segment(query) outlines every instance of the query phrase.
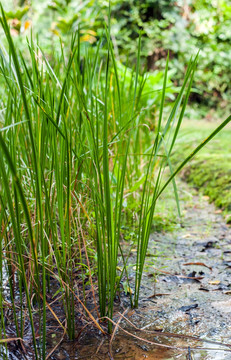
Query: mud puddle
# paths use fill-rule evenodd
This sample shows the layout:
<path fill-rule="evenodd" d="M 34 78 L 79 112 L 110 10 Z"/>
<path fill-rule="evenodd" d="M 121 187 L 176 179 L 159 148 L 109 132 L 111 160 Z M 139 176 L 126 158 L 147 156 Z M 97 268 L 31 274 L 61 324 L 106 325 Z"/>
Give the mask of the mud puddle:
<path fill-rule="evenodd" d="M 187 201 L 182 202 L 183 215 L 182 226 L 178 226 L 172 233 L 152 233 L 141 290 L 140 305 L 138 309 L 130 309 L 129 297 L 122 294 L 115 307 L 116 311 L 114 321 L 120 322 L 111 344 L 109 337 L 103 336 L 95 330 L 86 329 L 79 334 L 78 340 L 73 342 L 62 339 L 62 333 L 58 330 L 46 339 L 49 352 L 61 341 L 57 348 L 49 358 L 53 360 L 102 359 L 114 359 L 193 360 L 227 360 L 231 358 L 231 339 L 231 228 L 226 225 L 220 211 L 208 202 L 207 198 L 195 194 L 189 196 Z M 33 359 L 33 356 L 17 356 L 15 350 L 9 354 L 9 359 Z M 186 184 L 180 184 L 179 188 L 185 193 L 191 191 Z M 131 285 L 135 274 L 131 269 Z"/>
<path fill-rule="evenodd" d="M 115 321 L 120 320 L 122 311 L 126 310 L 125 319 L 121 319 L 120 326 L 135 336 L 128 335 L 118 328 L 110 348 L 110 340 L 95 334 L 89 337 L 87 333 L 81 337 L 73 348 L 73 343 L 68 346 L 72 348 L 72 356 L 68 348 L 67 343 L 63 343 L 61 352 L 54 354 L 53 359 L 140 359 L 173 360 L 177 359 L 212 360 L 226 360 L 231 359 L 231 349 L 223 344 L 231 344 L 231 229 L 226 225 L 220 212 L 213 205 L 208 203 L 208 199 L 195 194 L 190 196 L 187 202 L 182 203 L 183 213 L 183 223 L 176 230 L 170 233 L 153 233 L 151 237 L 141 291 L 140 305 L 138 309 L 129 310 L 129 297 L 122 296 L 120 300 L 120 314 L 115 315 Z M 186 184 L 182 184 L 179 188 L 183 189 L 183 192 L 191 192 Z M 135 274 L 131 274 L 131 283 Z M 142 337 L 145 341 L 137 339 Z"/>

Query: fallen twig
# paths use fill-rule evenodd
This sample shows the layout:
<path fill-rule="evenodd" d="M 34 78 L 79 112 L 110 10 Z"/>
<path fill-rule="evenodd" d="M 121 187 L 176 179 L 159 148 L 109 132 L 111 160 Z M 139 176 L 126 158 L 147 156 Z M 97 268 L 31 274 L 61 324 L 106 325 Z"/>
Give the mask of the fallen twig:
<path fill-rule="evenodd" d="M 109 352 L 111 356 L 112 360 L 113 359 L 112 348 L 112 342 L 115 336 L 117 329 L 119 325 L 119 324 L 124 316 L 128 310 L 128 308 L 124 310 L 123 314 L 120 314 L 120 317 L 118 321 L 117 322 L 112 334 L 109 345 Z"/>

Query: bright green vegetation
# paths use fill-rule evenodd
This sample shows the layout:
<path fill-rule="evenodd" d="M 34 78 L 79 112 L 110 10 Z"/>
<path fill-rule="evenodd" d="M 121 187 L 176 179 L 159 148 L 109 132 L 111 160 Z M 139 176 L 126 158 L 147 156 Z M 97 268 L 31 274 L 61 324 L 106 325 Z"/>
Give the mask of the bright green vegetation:
<path fill-rule="evenodd" d="M 186 168 L 183 174 L 185 179 L 201 191 L 205 195 L 209 196 L 210 200 L 214 202 L 216 206 L 222 208 L 226 217 L 227 222 L 231 222 L 231 175 L 230 160 L 231 162 L 230 145 L 231 131 L 230 126 L 217 135 L 213 142 L 209 143 L 190 163 Z M 198 120 L 195 121 L 185 121 L 184 124 L 181 135 L 182 137 L 180 143 L 180 151 L 175 152 L 179 161 L 182 156 L 182 147 L 186 153 L 191 151 L 197 142 L 206 136 L 216 125 L 212 122 Z"/>
<path fill-rule="evenodd" d="M 52 55 L 46 56 L 38 42 L 31 37 L 23 53 L 19 52 L 12 39 L 5 15 L 2 9 L 1 23 L 5 34 L 6 45 L 1 45 L 0 60 L 1 83 L 0 144 L 0 213 L 1 229 L 0 270 L 1 285 L 7 278 L 8 290 L 0 287 L 1 331 L 2 337 L 6 339 L 7 333 L 4 319 L 5 309 L 11 303 L 10 313 L 15 325 L 17 337 L 23 338 L 26 318 L 30 321 L 36 360 L 46 358 L 46 326 L 47 314 L 51 309 L 47 295 L 51 294 L 51 302 L 59 296 L 62 300 L 68 336 L 74 340 L 78 306 L 102 333 L 105 327 L 97 320 L 101 317 L 108 320 L 108 329 L 111 333 L 115 297 L 122 277 L 127 279 L 132 307 L 138 307 L 140 289 L 149 239 L 158 200 L 170 184 L 179 211 L 178 195 L 174 177 L 231 119 L 227 118 L 176 167 L 172 166 L 172 158 L 192 86 L 198 58 L 189 62 L 184 78 L 176 97 L 172 83 L 168 78 L 169 57 L 167 57 L 165 71 L 148 75 L 140 72 L 141 47 L 141 35 L 137 42 L 137 55 L 135 67 L 130 68 L 123 65 L 116 59 L 110 33 L 110 23 L 103 36 L 94 46 L 81 41 L 81 30 L 74 33 L 67 49 L 61 42 Z M 135 281 L 130 285 L 128 274 L 129 256 L 125 256 L 123 239 L 127 234 L 128 227 L 129 248 L 135 250 Z M 86 294 L 86 284 L 90 285 L 94 309 L 92 313 L 87 309 Z M 59 283 L 59 289 L 53 294 L 52 282 Z M 123 260 L 122 269 L 118 270 L 119 253 Z M 36 339 L 35 322 L 39 333 L 39 345 Z"/>
<path fill-rule="evenodd" d="M 200 49 L 200 60 L 194 85 L 196 92 L 191 96 L 191 100 L 214 107 L 222 100 L 228 107 L 231 89 L 230 84 L 231 51 L 230 46 L 230 23 L 231 9 L 230 0 L 146 0 L 142 1 L 134 0 L 111 0 L 111 33 L 116 55 L 122 62 L 134 65 L 137 55 L 137 41 L 140 30 L 142 34 L 141 64 L 149 70 L 165 68 L 165 59 L 169 50 L 171 61 L 169 65 L 174 74 L 175 83 L 180 84 L 190 58 Z M 31 22 L 35 32 L 39 34 L 47 53 L 52 53 L 59 42 L 59 37 L 67 38 L 79 28 L 81 32 L 81 40 L 95 43 L 102 35 L 105 41 L 104 23 L 108 16 L 108 1 L 102 0 L 95 1 L 91 0 L 84 0 L 80 2 L 75 0 L 42 0 L 38 1 L 16 0 L 3 0 L 2 4 L 7 11 L 7 16 L 14 29 L 15 33 L 22 34 L 17 46 L 22 46 L 24 35 L 28 36 Z M 20 5 L 19 9 L 14 5 Z"/>

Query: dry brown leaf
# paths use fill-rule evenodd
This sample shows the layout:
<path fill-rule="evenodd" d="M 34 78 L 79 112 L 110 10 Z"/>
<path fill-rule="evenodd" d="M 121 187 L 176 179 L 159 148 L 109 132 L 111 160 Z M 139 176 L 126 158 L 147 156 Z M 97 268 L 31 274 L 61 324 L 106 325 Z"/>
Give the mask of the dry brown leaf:
<path fill-rule="evenodd" d="M 219 285 L 220 284 L 220 280 L 214 280 L 207 282 L 211 285 Z"/>
<path fill-rule="evenodd" d="M 171 294 L 169 293 L 156 293 L 158 294 L 154 294 L 148 297 L 148 299 L 154 298 L 158 296 L 166 296 Z"/>
<path fill-rule="evenodd" d="M 192 235 L 188 233 L 188 234 L 183 235 L 182 238 L 191 238 L 192 236 Z"/>
<path fill-rule="evenodd" d="M 201 262 L 191 262 L 183 264 L 183 265 L 187 266 L 188 265 L 192 265 L 203 266 L 211 270 L 212 272 L 212 267 L 210 267 L 205 264 Z"/>

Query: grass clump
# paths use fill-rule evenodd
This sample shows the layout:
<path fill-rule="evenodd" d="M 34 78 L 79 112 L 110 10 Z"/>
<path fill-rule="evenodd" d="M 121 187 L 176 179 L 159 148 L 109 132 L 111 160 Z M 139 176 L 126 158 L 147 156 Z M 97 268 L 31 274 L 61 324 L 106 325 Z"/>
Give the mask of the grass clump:
<path fill-rule="evenodd" d="M 136 68 L 129 77 L 119 75 L 109 32 L 105 31 L 107 43 L 104 48 L 100 40 L 96 47 L 86 47 L 80 44 L 80 31 L 73 36 L 69 49 L 66 53 L 62 47 L 51 60 L 47 58 L 38 44 L 31 39 L 28 43 L 29 62 L 15 47 L 2 9 L 1 23 L 8 43 L 6 50 L 2 45 L 0 62 L 1 80 L 5 95 L 2 100 L 0 143 L 0 182 L 1 190 L 0 215 L 2 227 L 1 236 L 1 278 L 7 277 L 9 281 L 9 292 L 3 286 L 0 293 L 2 334 L 8 333 L 3 319 L 7 298 L 11 302 L 17 337 L 23 339 L 28 310 L 36 359 L 46 359 L 47 313 L 51 312 L 56 321 L 67 331 L 70 339 L 75 339 L 77 318 L 84 312 L 101 332 L 105 331 L 98 318 L 113 319 L 114 302 L 119 282 L 127 271 L 129 258 L 124 257 L 120 231 L 130 217 L 129 204 L 136 204 L 133 219 L 134 242 L 130 245 L 136 247 L 135 284 L 130 284 L 127 276 L 130 297 L 132 307 L 137 307 L 144 266 L 157 200 L 169 184 L 173 185 L 173 191 L 178 205 L 178 195 L 174 178 L 193 156 L 229 122 L 229 117 L 188 156 L 174 170 L 170 160 L 180 129 L 193 81 L 197 58 L 190 62 L 181 88 L 168 117 L 164 119 L 164 108 L 168 91 L 168 57 L 165 71 L 161 79 L 161 96 L 157 97 L 159 107 L 157 120 L 151 129 L 146 122 L 147 111 L 142 106 L 142 93 L 145 86 L 145 77 L 140 75 L 139 65 L 141 42 L 139 37 Z M 66 328 L 51 307 L 52 300 L 60 300 L 66 323 Z M 89 284 L 94 308 L 92 313 L 87 309 L 86 278 Z M 118 273 L 118 252 L 123 256 L 123 269 Z M 39 335 L 39 345 L 35 331 L 35 320 Z M 108 331 L 112 331 L 112 324 L 108 320 Z M 92 261 L 92 254 L 96 249 L 96 256 Z M 97 270 L 92 269 L 95 261 Z M 56 285 L 55 295 L 53 285 L 54 281 Z M 97 280 L 97 288 L 92 284 Z"/>

